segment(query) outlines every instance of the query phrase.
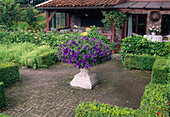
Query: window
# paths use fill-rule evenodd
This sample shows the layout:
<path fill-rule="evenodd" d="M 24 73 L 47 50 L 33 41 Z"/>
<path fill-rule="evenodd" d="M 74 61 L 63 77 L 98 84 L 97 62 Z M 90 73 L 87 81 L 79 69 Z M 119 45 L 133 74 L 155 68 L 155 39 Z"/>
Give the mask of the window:
<path fill-rule="evenodd" d="M 58 13 L 57 12 L 50 22 L 50 28 L 62 29 L 66 27 L 66 13 L 62 12 Z M 52 14 L 51 12 L 50 15 Z"/>
<path fill-rule="evenodd" d="M 170 35 L 170 15 L 162 15 L 162 33 L 163 37 L 165 35 Z"/>
<path fill-rule="evenodd" d="M 139 14 L 141 15 L 132 15 L 132 32 L 137 34 L 144 35 L 146 34 L 146 21 L 147 15 L 143 14 Z"/>
<path fill-rule="evenodd" d="M 104 17 L 103 18 L 102 14 L 97 13 L 99 14 L 93 13 L 95 14 L 85 14 L 81 15 L 81 26 L 93 26 L 91 25 L 99 26 L 103 26 L 103 23 L 101 21 Z"/>

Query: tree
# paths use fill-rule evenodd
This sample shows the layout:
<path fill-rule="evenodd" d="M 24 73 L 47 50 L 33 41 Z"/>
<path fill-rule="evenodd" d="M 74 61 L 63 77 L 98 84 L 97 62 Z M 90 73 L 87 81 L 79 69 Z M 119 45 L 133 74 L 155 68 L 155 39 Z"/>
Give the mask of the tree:
<path fill-rule="evenodd" d="M 37 15 L 38 15 L 38 11 L 33 7 L 32 8 L 29 4 L 29 8 L 26 9 L 22 11 L 22 19 L 21 17 L 22 21 L 24 21 L 28 23 L 28 24 L 31 28 L 35 28 L 37 20 L 36 14 Z"/>
<path fill-rule="evenodd" d="M 11 27 L 18 22 L 19 16 L 20 16 L 19 13 L 19 6 L 20 6 L 19 4 L 15 4 L 14 0 L 4 0 L 0 1 L 0 23 L 1 25 L 5 25 L 7 27 Z"/>

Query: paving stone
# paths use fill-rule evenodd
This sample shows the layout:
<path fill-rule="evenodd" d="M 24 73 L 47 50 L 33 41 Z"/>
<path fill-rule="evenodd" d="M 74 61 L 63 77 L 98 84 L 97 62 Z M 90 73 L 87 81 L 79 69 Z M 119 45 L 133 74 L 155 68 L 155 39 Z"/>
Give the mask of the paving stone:
<path fill-rule="evenodd" d="M 54 65 L 47 69 L 40 69 L 36 70 L 30 69 L 24 69 L 20 68 L 21 81 L 18 82 L 6 88 L 6 96 L 8 101 L 9 107 L 8 105 L 7 110 L 3 111 L 3 113 L 14 116 L 12 117 L 75 117 L 75 110 L 79 103 L 84 102 L 92 102 L 95 100 L 102 103 L 106 103 L 123 107 L 129 107 L 135 109 L 139 108 L 141 97 L 143 94 L 145 86 L 150 82 L 151 73 L 143 71 L 124 71 L 122 65 L 120 61 L 116 59 L 113 59 L 109 61 L 91 68 L 90 71 L 97 74 L 99 80 L 99 84 L 97 85 L 91 90 L 76 88 L 71 87 L 69 84 L 75 74 L 79 73 L 79 70 L 68 64 L 58 63 Z"/>

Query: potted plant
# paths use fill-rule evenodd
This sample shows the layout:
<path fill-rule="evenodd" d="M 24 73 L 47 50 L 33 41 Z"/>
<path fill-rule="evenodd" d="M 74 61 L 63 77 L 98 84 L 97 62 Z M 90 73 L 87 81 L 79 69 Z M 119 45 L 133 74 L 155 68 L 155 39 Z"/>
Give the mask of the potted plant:
<path fill-rule="evenodd" d="M 160 33 L 161 31 L 160 27 L 158 26 L 150 26 L 148 29 L 149 32 L 153 35 L 157 34 L 155 33 Z"/>
<path fill-rule="evenodd" d="M 73 80 L 70 83 L 71 86 L 82 87 L 80 88 L 90 89 L 97 84 L 97 80 L 96 75 L 95 73 L 91 73 L 91 74 L 88 72 L 89 68 L 95 65 L 99 64 L 103 62 L 111 59 L 111 53 L 110 48 L 107 44 L 102 42 L 102 40 L 94 38 L 91 38 L 82 36 L 80 37 L 76 37 L 73 39 L 67 40 L 64 44 L 57 47 L 55 48 L 58 50 L 58 54 L 56 55 L 59 59 L 60 60 L 65 63 L 67 62 L 80 69 L 80 73 L 74 76 Z"/>

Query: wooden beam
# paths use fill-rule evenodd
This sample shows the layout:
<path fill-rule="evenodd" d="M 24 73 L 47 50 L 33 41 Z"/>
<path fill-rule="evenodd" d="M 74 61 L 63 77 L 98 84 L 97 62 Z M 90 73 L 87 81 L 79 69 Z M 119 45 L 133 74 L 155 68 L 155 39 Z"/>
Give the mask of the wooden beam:
<path fill-rule="evenodd" d="M 136 34 L 138 34 L 138 25 L 139 15 L 136 15 L 136 32 L 135 30 Z"/>
<path fill-rule="evenodd" d="M 49 21 L 53 18 L 57 11 L 53 11 L 49 18 L 48 17 L 48 21 Z"/>
<path fill-rule="evenodd" d="M 70 26 L 70 20 L 69 13 L 67 13 L 66 16 L 66 27 L 69 28 Z"/>
<path fill-rule="evenodd" d="M 112 34 L 110 42 L 114 42 L 115 34 L 115 27 L 112 19 L 111 23 L 112 27 L 111 28 L 111 32 Z"/>
<path fill-rule="evenodd" d="M 49 31 L 50 27 L 49 22 L 48 18 L 49 20 L 49 15 L 50 15 L 49 11 L 46 11 L 46 31 Z"/>
<path fill-rule="evenodd" d="M 50 16 L 50 12 L 48 11 L 46 11 L 46 31 L 50 31 L 50 24 L 49 24 L 51 19 L 53 18 L 57 11 L 53 11 L 51 15 Z"/>

